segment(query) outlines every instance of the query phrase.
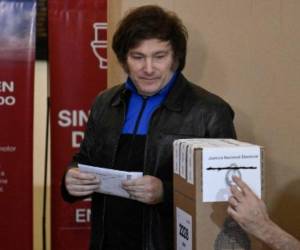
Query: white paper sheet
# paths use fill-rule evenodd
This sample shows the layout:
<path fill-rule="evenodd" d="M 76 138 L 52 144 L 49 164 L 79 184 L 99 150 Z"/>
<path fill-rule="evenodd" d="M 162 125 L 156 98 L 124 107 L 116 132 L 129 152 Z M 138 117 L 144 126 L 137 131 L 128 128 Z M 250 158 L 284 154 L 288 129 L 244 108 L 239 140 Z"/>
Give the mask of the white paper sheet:
<path fill-rule="evenodd" d="M 232 181 L 232 175 L 237 175 L 250 186 L 251 189 L 256 193 L 258 197 L 261 197 L 261 163 L 260 148 L 256 145 L 251 147 L 215 148 L 204 148 L 202 157 L 203 165 L 203 202 L 208 202 L 227 201 L 231 194 L 230 189 L 230 184 Z"/>
<path fill-rule="evenodd" d="M 78 164 L 79 169 L 81 172 L 92 173 L 98 175 L 101 181 L 101 183 L 98 191 L 96 192 L 103 193 L 118 196 L 127 198 L 131 198 L 128 192 L 122 188 L 122 181 L 125 180 L 130 180 L 138 178 L 143 176 L 143 172 L 132 172 L 122 171 L 110 169 L 87 165 L 82 164 Z"/>

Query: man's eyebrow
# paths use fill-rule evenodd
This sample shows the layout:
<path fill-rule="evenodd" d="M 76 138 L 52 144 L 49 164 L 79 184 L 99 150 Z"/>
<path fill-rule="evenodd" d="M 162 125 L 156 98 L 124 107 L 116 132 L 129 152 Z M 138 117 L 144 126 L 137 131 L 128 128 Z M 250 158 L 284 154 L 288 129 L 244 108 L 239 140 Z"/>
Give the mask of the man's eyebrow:
<path fill-rule="evenodd" d="M 163 50 L 155 52 L 154 55 L 161 54 L 167 54 L 171 51 L 168 49 L 164 50 Z"/>
<path fill-rule="evenodd" d="M 139 55 L 144 56 L 145 54 L 141 52 L 135 51 L 129 51 L 128 54 L 131 55 Z"/>
<path fill-rule="evenodd" d="M 163 50 L 156 51 L 151 55 L 163 54 L 167 54 L 171 52 L 169 49 L 167 49 Z M 130 51 L 129 54 L 132 55 L 141 55 L 146 56 L 144 53 L 137 51 Z"/>

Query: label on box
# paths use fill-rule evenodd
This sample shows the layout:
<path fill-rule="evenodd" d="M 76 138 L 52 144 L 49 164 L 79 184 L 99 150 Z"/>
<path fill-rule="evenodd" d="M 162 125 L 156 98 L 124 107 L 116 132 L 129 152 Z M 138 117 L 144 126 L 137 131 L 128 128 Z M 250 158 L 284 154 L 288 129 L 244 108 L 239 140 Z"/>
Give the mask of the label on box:
<path fill-rule="evenodd" d="M 175 249 L 180 250 L 192 250 L 192 216 L 181 209 L 177 207 L 176 208 L 176 239 L 177 245 L 176 243 L 177 248 Z"/>
<path fill-rule="evenodd" d="M 207 202 L 228 201 L 228 198 L 231 196 L 230 187 L 233 183 L 232 180 L 232 176 L 235 175 L 239 176 L 242 180 L 248 184 L 258 197 L 261 197 L 261 155 L 259 146 L 253 146 L 249 147 L 241 146 L 236 147 L 232 147 L 204 148 L 202 156 L 202 165 L 203 181 L 202 185 L 203 191 L 203 202 Z"/>

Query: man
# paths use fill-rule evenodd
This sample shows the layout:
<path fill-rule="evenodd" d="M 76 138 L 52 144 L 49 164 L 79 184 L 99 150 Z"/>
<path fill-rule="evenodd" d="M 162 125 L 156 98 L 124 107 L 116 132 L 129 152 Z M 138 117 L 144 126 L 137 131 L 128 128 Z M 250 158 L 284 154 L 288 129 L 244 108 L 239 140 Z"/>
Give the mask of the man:
<path fill-rule="evenodd" d="M 173 249 L 173 193 L 172 144 L 175 139 L 195 137 L 202 138 L 235 138 L 235 132 L 233 124 L 233 112 L 229 105 L 220 98 L 189 82 L 181 73 L 185 65 L 187 38 L 187 32 L 181 21 L 176 15 L 156 6 L 144 6 L 133 10 L 126 15 L 121 22 L 113 38 L 113 48 L 121 65 L 128 76 L 127 81 L 123 84 L 101 93 L 96 99 L 91 111 L 84 139 L 81 145 L 79 153 L 74 156 L 73 163 L 65 175 L 62 191 L 64 199 L 71 202 L 91 195 L 92 199 L 91 232 L 90 249 L 94 250 L 105 249 L 136 249 L 159 250 Z M 93 192 L 101 186 L 101 181 L 93 175 L 78 172 L 77 163 L 82 163 L 119 170 L 143 172 L 143 177 L 123 183 L 123 187 L 130 195 L 131 199 L 127 199 Z"/>
<path fill-rule="evenodd" d="M 242 228 L 256 237 L 265 243 L 271 248 L 275 250 L 300 250 L 300 242 L 292 236 L 286 232 L 277 225 L 269 218 L 266 207 L 263 201 L 258 198 L 253 191 L 249 188 L 247 184 L 242 181 L 239 177 L 235 176 L 234 175 L 233 179 L 236 184 L 231 187 L 232 195 L 229 200 L 228 212 L 231 216 Z"/>

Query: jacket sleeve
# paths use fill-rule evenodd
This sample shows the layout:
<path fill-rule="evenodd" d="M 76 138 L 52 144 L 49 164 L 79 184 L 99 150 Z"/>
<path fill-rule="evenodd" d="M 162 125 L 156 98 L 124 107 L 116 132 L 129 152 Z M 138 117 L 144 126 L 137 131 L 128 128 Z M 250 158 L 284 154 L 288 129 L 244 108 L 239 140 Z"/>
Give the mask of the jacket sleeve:
<path fill-rule="evenodd" d="M 61 183 L 61 194 L 63 199 L 68 202 L 73 202 L 87 198 L 89 196 L 76 197 L 78 196 L 73 196 L 67 191 L 65 183 L 65 178 L 67 171 L 71 168 L 77 167 L 78 162 L 79 163 L 90 164 L 90 151 L 93 147 L 95 144 L 95 120 L 99 111 L 97 108 L 98 105 L 94 104 L 91 110 L 91 112 L 88 120 L 86 129 L 84 134 L 84 138 L 82 142 L 81 143 L 79 152 L 74 155 L 72 161 L 69 165 L 62 178 Z"/>
<path fill-rule="evenodd" d="M 173 209 L 173 180 L 169 181 L 163 181 L 163 185 L 164 193 L 163 202 L 159 204 L 165 211 L 172 211 Z"/>

